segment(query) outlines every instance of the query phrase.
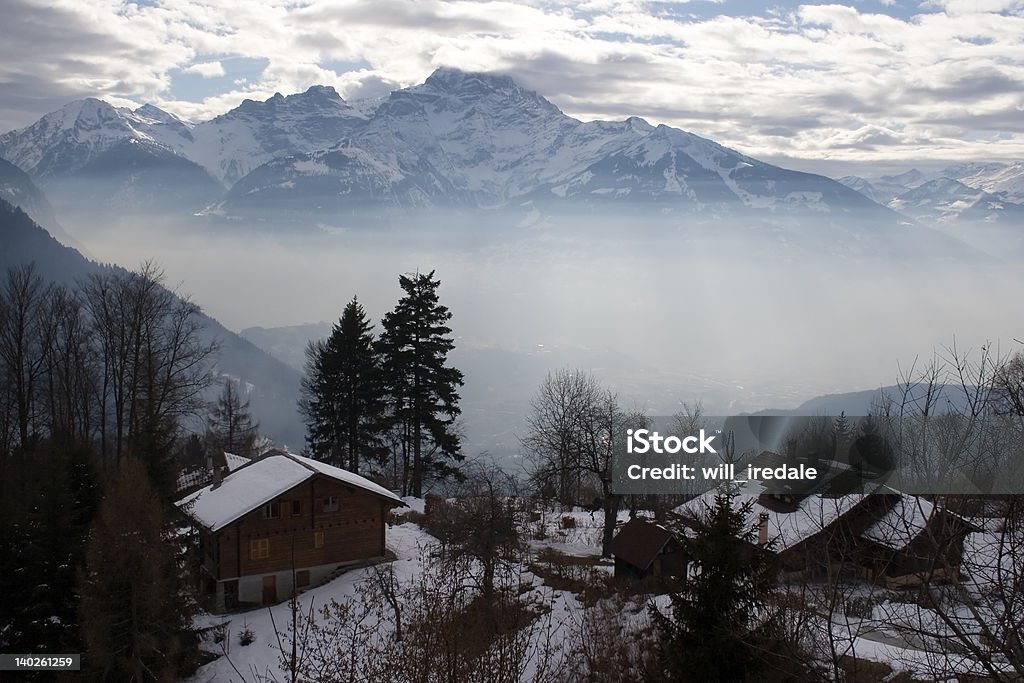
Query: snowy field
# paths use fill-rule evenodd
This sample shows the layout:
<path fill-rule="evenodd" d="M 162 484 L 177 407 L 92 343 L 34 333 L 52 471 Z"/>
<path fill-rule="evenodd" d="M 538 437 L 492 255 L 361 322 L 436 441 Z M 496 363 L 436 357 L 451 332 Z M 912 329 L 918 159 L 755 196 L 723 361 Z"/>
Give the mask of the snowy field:
<path fill-rule="evenodd" d="M 652 604 L 666 610 L 667 596 L 631 595 L 625 596 L 579 589 L 582 584 L 610 585 L 611 563 L 600 558 L 602 513 L 576 509 L 567 512 L 551 508 L 534 511 L 526 525 L 527 548 L 523 563 L 508 567 L 500 582 L 516 587 L 521 597 L 546 606 L 547 630 L 539 629 L 532 637 L 558 644 L 552 656 L 577 673 L 587 652 L 572 644 L 588 638 L 623 637 L 635 653 L 653 649 L 647 611 Z M 938 656 L 923 642 L 916 642 L 907 630 L 892 626 L 897 621 L 936 620 L 926 609 L 897 600 L 876 586 L 861 585 L 846 593 L 869 601 L 868 612 L 856 616 L 841 609 L 810 614 L 809 619 L 821 632 L 821 642 L 830 641 L 841 656 L 885 664 L 891 676 L 903 671 L 914 680 L 932 680 Z M 208 638 L 203 648 L 218 657 L 186 680 L 190 683 L 221 681 L 284 681 L 289 679 L 280 666 L 289 647 L 287 635 L 291 612 L 289 602 L 232 615 L 201 615 L 199 626 L 223 625 L 226 635 L 219 643 Z M 408 506 L 387 530 L 387 545 L 396 558 L 391 564 L 396 582 L 411 585 L 436 566 L 439 542 L 416 523 L 404 520 L 404 515 L 423 514 L 423 500 L 404 499 Z M 297 597 L 301 614 L 315 613 L 333 601 L 353 600 L 363 585 L 374 580 L 374 568 L 354 569 Z M 376 617 L 374 638 L 391 640 L 394 623 L 380 617 L 384 609 Z M 968 655 L 952 661 L 957 673 L 983 673 Z M 613 612 L 625 626 L 610 634 L 599 622 Z M 969 545 L 977 552 L 989 545 L 988 534 L 974 534 Z M 239 643 L 242 632 L 250 632 L 254 640 L 246 646 Z M 522 680 L 532 680 L 532 668 L 528 664 Z M 620 525 L 628 519 L 627 510 L 619 514 Z M 539 651 L 545 643 L 531 643 Z M 571 672 L 565 680 L 576 680 Z"/>

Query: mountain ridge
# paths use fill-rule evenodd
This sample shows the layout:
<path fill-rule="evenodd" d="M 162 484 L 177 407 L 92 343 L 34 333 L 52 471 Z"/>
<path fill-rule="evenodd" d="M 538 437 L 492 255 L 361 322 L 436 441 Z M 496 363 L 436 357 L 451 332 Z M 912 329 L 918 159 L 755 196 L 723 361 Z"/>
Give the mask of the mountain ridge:
<path fill-rule="evenodd" d="M 758 160 L 693 133 L 632 117 L 619 121 L 578 121 L 536 92 L 523 87 L 508 75 L 465 71 L 442 66 L 418 85 L 397 89 L 371 107 L 349 104 L 330 86 L 313 86 L 302 93 L 274 96 L 262 102 L 248 100 L 219 116 L 197 123 L 184 122 L 150 104 L 132 110 L 89 99 L 68 105 L 27 127 L 0 135 L 0 155 L 49 184 L 56 178 L 74 178 L 90 162 L 124 140 L 134 140 L 142 151 L 164 150 L 205 171 L 211 182 L 194 177 L 194 201 L 175 201 L 193 211 L 217 188 L 222 197 L 205 208 L 215 214 L 259 214 L 276 201 L 307 206 L 314 213 L 361 205 L 409 207 L 460 206 L 474 209 L 515 206 L 525 201 L 552 206 L 573 202 L 597 205 L 651 203 L 663 210 L 695 212 L 748 210 L 821 215 L 859 211 L 898 225 L 900 218 L 856 192 L 824 176 L 787 170 Z M 90 189 L 89 195 L 115 197 L 127 194 L 123 178 L 115 190 Z"/>

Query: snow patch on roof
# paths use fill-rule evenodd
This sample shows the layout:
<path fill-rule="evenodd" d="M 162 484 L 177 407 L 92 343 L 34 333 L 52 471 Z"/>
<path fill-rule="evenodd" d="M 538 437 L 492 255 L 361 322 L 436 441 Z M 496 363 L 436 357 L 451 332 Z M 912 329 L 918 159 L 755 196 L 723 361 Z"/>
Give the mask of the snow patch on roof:
<path fill-rule="evenodd" d="M 865 497 L 859 494 L 831 497 L 812 495 L 801 501 L 799 507 L 794 512 L 778 512 L 762 506 L 758 499 L 764 488 L 757 481 L 737 481 L 740 493 L 733 501 L 734 509 L 738 510 L 747 503 L 752 503 L 745 520 L 745 527 L 749 529 L 759 526 L 762 514 L 767 514 L 768 538 L 775 542 L 770 549 L 778 553 L 795 546 L 829 527 L 861 502 Z M 676 508 L 675 512 L 682 514 L 689 513 L 700 515 L 713 505 L 718 490 L 714 489 Z"/>
<path fill-rule="evenodd" d="M 282 452 L 269 455 L 240 466 L 225 477 L 219 487 L 208 486 L 179 501 L 175 504 L 211 531 L 217 531 L 294 487 L 318 473 L 371 492 L 402 505 L 401 499 L 391 492 L 361 476 L 302 456 Z"/>
<path fill-rule="evenodd" d="M 895 550 L 901 550 L 907 546 L 924 531 L 934 512 L 934 505 L 925 499 L 909 496 L 903 496 L 881 519 L 866 530 L 862 536 Z"/>
<path fill-rule="evenodd" d="M 225 477 L 219 487 L 208 486 L 176 503 L 187 513 L 212 531 L 217 531 L 244 515 L 313 476 L 314 472 L 286 456 L 275 455 L 252 462 L 249 466 L 241 467 Z"/>
<path fill-rule="evenodd" d="M 387 489 L 361 476 L 343 469 L 305 457 L 293 454 L 287 455 L 298 462 L 317 471 L 322 474 L 372 492 L 387 498 L 403 505 L 402 499 Z"/>

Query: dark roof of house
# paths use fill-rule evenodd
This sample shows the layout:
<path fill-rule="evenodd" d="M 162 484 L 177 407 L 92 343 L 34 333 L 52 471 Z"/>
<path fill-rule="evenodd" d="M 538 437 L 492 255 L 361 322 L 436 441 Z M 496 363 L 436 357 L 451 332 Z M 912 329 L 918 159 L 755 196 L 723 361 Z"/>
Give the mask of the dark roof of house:
<path fill-rule="evenodd" d="M 632 519 L 624 525 L 610 543 L 609 550 L 613 555 L 629 564 L 642 570 L 647 570 L 669 542 L 674 541 L 672 533 L 660 525 L 641 519 Z"/>

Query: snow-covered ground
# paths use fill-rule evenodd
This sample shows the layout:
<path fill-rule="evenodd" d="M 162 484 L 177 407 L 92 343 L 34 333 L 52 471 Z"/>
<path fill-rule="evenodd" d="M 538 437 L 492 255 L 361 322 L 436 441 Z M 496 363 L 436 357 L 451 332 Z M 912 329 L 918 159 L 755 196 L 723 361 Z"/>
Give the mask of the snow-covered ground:
<path fill-rule="evenodd" d="M 226 615 L 203 614 L 199 619 L 199 625 L 203 627 L 226 623 L 225 647 L 211 642 L 205 643 L 204 649 L 222 656 L 203 667 L 188 681 L 196 682 L 243 681 L 252 682 L 270 674 L 282 679 L 279 665 L 281 654 L 277 634 L 286 630 L 291 618 L 290 604 L 285 602 L 269 608 L 261 608 L 242 613 Z M 392 564 L 397 580 L 410 580 L 423 570 L 422 551 L 433 545 L 433 538 L 414 524 L 407 523 L 389 527 L 387 534 L 388 547 L 398 557 Z M 373 570 L 368 567 L 344 573 L 333 581 L 300 594 L 299 599 L 301 613 L 308 613 L 311 605 L 315 608 L 329 604 L 332 599 L 341 601 L 354 595 L 360 582 L 367 580 Z M 243 647 L 239 641 L 240 634 L 248 629 L 256 639 L 250 644 Z"/>
<path fill-rule="evenodd" d="M 253 681 L 275 677 L 284 680 L 280 669 L 281 649 L 276 633 L 286 632 L 291 617 L 290 604 L 286 602 L 268 608 L 261 608 L 242 613 L 226 615 L 203 614 L 198 621 L 201 627 L 226 624 L 226 638 L 220 643 L 206 642 L 203 649 L 221 655 L 187 680 L 191 683 L 203 683 L 215 681 Z M 578 627 L 584 606 L 571 591 L 546 588 L 542 579 L 528 570 L 527 566 L 546 547 L 566 555 L 597 560 L 600 556 L 603 514 L 576 509 L 564 512 L 554 509 L 541 510 L 529 525 L 529 551 L 522 567 L 513 572 L 515 581 L 532 586 L 533 598 L 542 601 L 550 610 L 551 622 L 558 633 L 558 639 L 565 641 L 571 637 L 571 630 Z M 391 564 L 398 583 L 411 583 L 427 569 L 431 550 L 436 546 L 436 540 L 415 523 L 404 522 L 387 527 L 387 546 L 397 559 Z M 373 568 L 359 568 L 343 574 L 332 581 L 301 594 L 298 599 L 301 613 L 308 614 L 311 607 L 322 607 L 334 600 L 342 601 L 355 595 L 361 583 L 372 578 Z M 399 512 L 424 512 L 423 499 L 404 498 L 407 507 Z M 243 631 L 250 631 L 255 639 L 250 645 L 242 646 L 238 639 Z M 610 576 L 611 566 L 594 566 L 593 571 Z M 391 625 L 382 625 L 383 635 L 389 636 Z M 621 523 L 628 519 L 628 512 L 621 512 L 619 518 Z"/>
<path fill-rule="evenodd" d="M 504 581 L 519 586 L 522 598 L 539 602 L 549 609 L 550 630 L 537 630 L 535 638 L 562 643 L 557 656 L 566 661 L 579 657 L 572 644 L 611 608 L 628 629 L 644 629 L 648 604 L 667 610 L 666 596 L 618 596 L 595 601 L 572 591 L 580 582 L 545 584 L 550 558 L 563 556 L 575 576 L 598 584 L 612 573 L 610 563 L 600 560 L 603 513 L 576 509 L 566 511 L 550 508 L 534 511 L 527 523 L 528 551 L 521 565 L 513 566 Z M 829 616 L 822 612 L 812 617 L 823 633 L 830 633 L 841 654 L 884 664 L 894 671 L 928 679 L 939 657 L 925 642 L 917 642 L 910 632 L 895 625 L 900 621 L 911 623 L 930 616 L 927 610 L 895 599 L 877 586 L 863 585 L 846 593 L 872 602 L 864 615 L 845 614 L 839 609 Z M 233 615 L 201 615 L 199 625 L 226 624 L 226 637 L 221 643 L 205 642 L 204 649 L 221 656 L 201 668 L 188 682 L 286 680 L 280 664 L 287 638 L 276 633 L 286 634 L 291 615 L 288 602 Z M 431 568 L 438 541 L 416 524 L 400 517 L 387 530 L 387 545 L 396 558 L 391 565 L 398 584 L 411 585 Z M 352 570 L 327 583 L 298 596 L 301 613 L 314 613 L 334 600 L 344 601 L 357 595 L 361 585 L 374 577 L 373 567 Z M 953 665 L 959 673 L 981 672 L 978 664 L 966 656 L 955 662 L 943 656 L 945 666 Z M 407 498 L 404 513 L 423 513 L 423 500 Z M 391 638 L 392 624 L 374 620 L 380 638 Z M 243 631 L 250 631 L 255 640 L 243 647 L 238 638 Z M 640 651 L 652 648 L 634 638 L 633 647 Z M 978 533 L 971 546 L 983 545 L 986 541 Z M 619 514 L 619 524 L 628 520 L 628 510 Z M 933 618 L 935 631 L 941 631 L 941 624 Z"/>

